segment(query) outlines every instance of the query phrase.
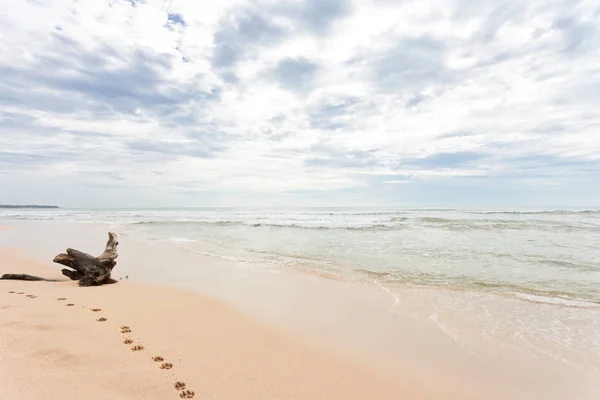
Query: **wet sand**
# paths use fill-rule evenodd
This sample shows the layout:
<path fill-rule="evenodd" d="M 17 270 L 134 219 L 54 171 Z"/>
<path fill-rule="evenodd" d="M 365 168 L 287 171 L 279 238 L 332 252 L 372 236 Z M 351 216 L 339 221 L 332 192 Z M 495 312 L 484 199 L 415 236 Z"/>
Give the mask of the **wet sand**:
<path fill-rule="evenodd" d="M 0 281 L 0 398 L 7 399 L 141 399 L 195 398 L 205 399 L 425 399 L 430 397 L 400 382 L 291 338 L 248 317 L 220 301 L 181 290 L 136 284 L 126 281 L 100 287 L 80 288 L 74 281 L 57 282 Z M 27 273 L 52 278 L 64 279 L 58 270 L 31 259 L 14 249 L 0 247 L 1 273 Z"/>

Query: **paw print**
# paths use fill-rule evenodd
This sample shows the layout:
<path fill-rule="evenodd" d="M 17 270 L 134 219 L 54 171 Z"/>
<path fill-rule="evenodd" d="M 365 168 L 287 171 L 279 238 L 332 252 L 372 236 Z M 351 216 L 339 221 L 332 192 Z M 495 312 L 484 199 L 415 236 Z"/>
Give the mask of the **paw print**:
<path fill-rule="evenodd" d="M 190 399 L 194 397 L 196 393 L 190 390 L 185 390 L 181 392 L 179 396 L 184 399 Z"/>

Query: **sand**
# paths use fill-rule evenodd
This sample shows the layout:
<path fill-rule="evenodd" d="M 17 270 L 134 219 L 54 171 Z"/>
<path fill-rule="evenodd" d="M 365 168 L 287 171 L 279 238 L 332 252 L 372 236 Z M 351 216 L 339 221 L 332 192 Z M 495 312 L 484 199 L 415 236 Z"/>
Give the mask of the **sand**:
<path fill-rule="evenodd" d="M 81 289 L 74 281 L 57 282 L 0 281 L 0 399 L 168 399 L 185 398 L 231 400 L 248 399 L 415 399 L 431 398 L 402 382 L 358 364 L 354 364 L 282 333 L 270 326 L 262 324 L 224 303 L 197 293 L 122 281 L 117 284 Z M 0 273 L 26 273 L 64 280 L 58 269 L 34 260 L 12 248 L 0 248 Z"/>

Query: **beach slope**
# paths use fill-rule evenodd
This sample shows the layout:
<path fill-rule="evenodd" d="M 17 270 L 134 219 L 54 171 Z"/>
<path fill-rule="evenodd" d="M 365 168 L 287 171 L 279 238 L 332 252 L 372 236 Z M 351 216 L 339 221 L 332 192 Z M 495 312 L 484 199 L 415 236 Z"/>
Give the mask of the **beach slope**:
<path fill-rule="evenodd" d="M 224 303 L 198 294 L 172 289 L 134 284 L 126 281 L 100 287 L 82 288 L 61 276 L 59 270 L 33 260 L 13 249 L 0 247 L 1 272 L 25 273 L 63 280 L 59 282 L 0 281 L 0 398 L 5 399 L 167 399 L 172 398 L 225 399 L 423 399 L 427 397 L 404 384 L 359 365 L 353 364 L 287 336 L 268 326 L 258 323 Z"/>

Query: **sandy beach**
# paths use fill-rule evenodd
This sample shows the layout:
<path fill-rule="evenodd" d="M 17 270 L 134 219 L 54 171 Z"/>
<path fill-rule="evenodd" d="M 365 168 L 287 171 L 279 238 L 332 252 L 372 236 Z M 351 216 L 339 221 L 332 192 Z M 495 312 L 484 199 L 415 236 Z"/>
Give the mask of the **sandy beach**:
<path fill-rule="evenodd" d="M 424 399 L 429 397 L 399 382 L 290 338 L 249 318 L 227 305 L 196 293 L 125 282 L 99 287 L 81 288 L 74 281 L 57 282 L 0 281 L 0 399 L 141 399 L 195 398 L 207 399 Z M 13 249 L 0 247 L 1 272 L 28 273 L 62 280 L 59 270 L 40 263 Z"/>

